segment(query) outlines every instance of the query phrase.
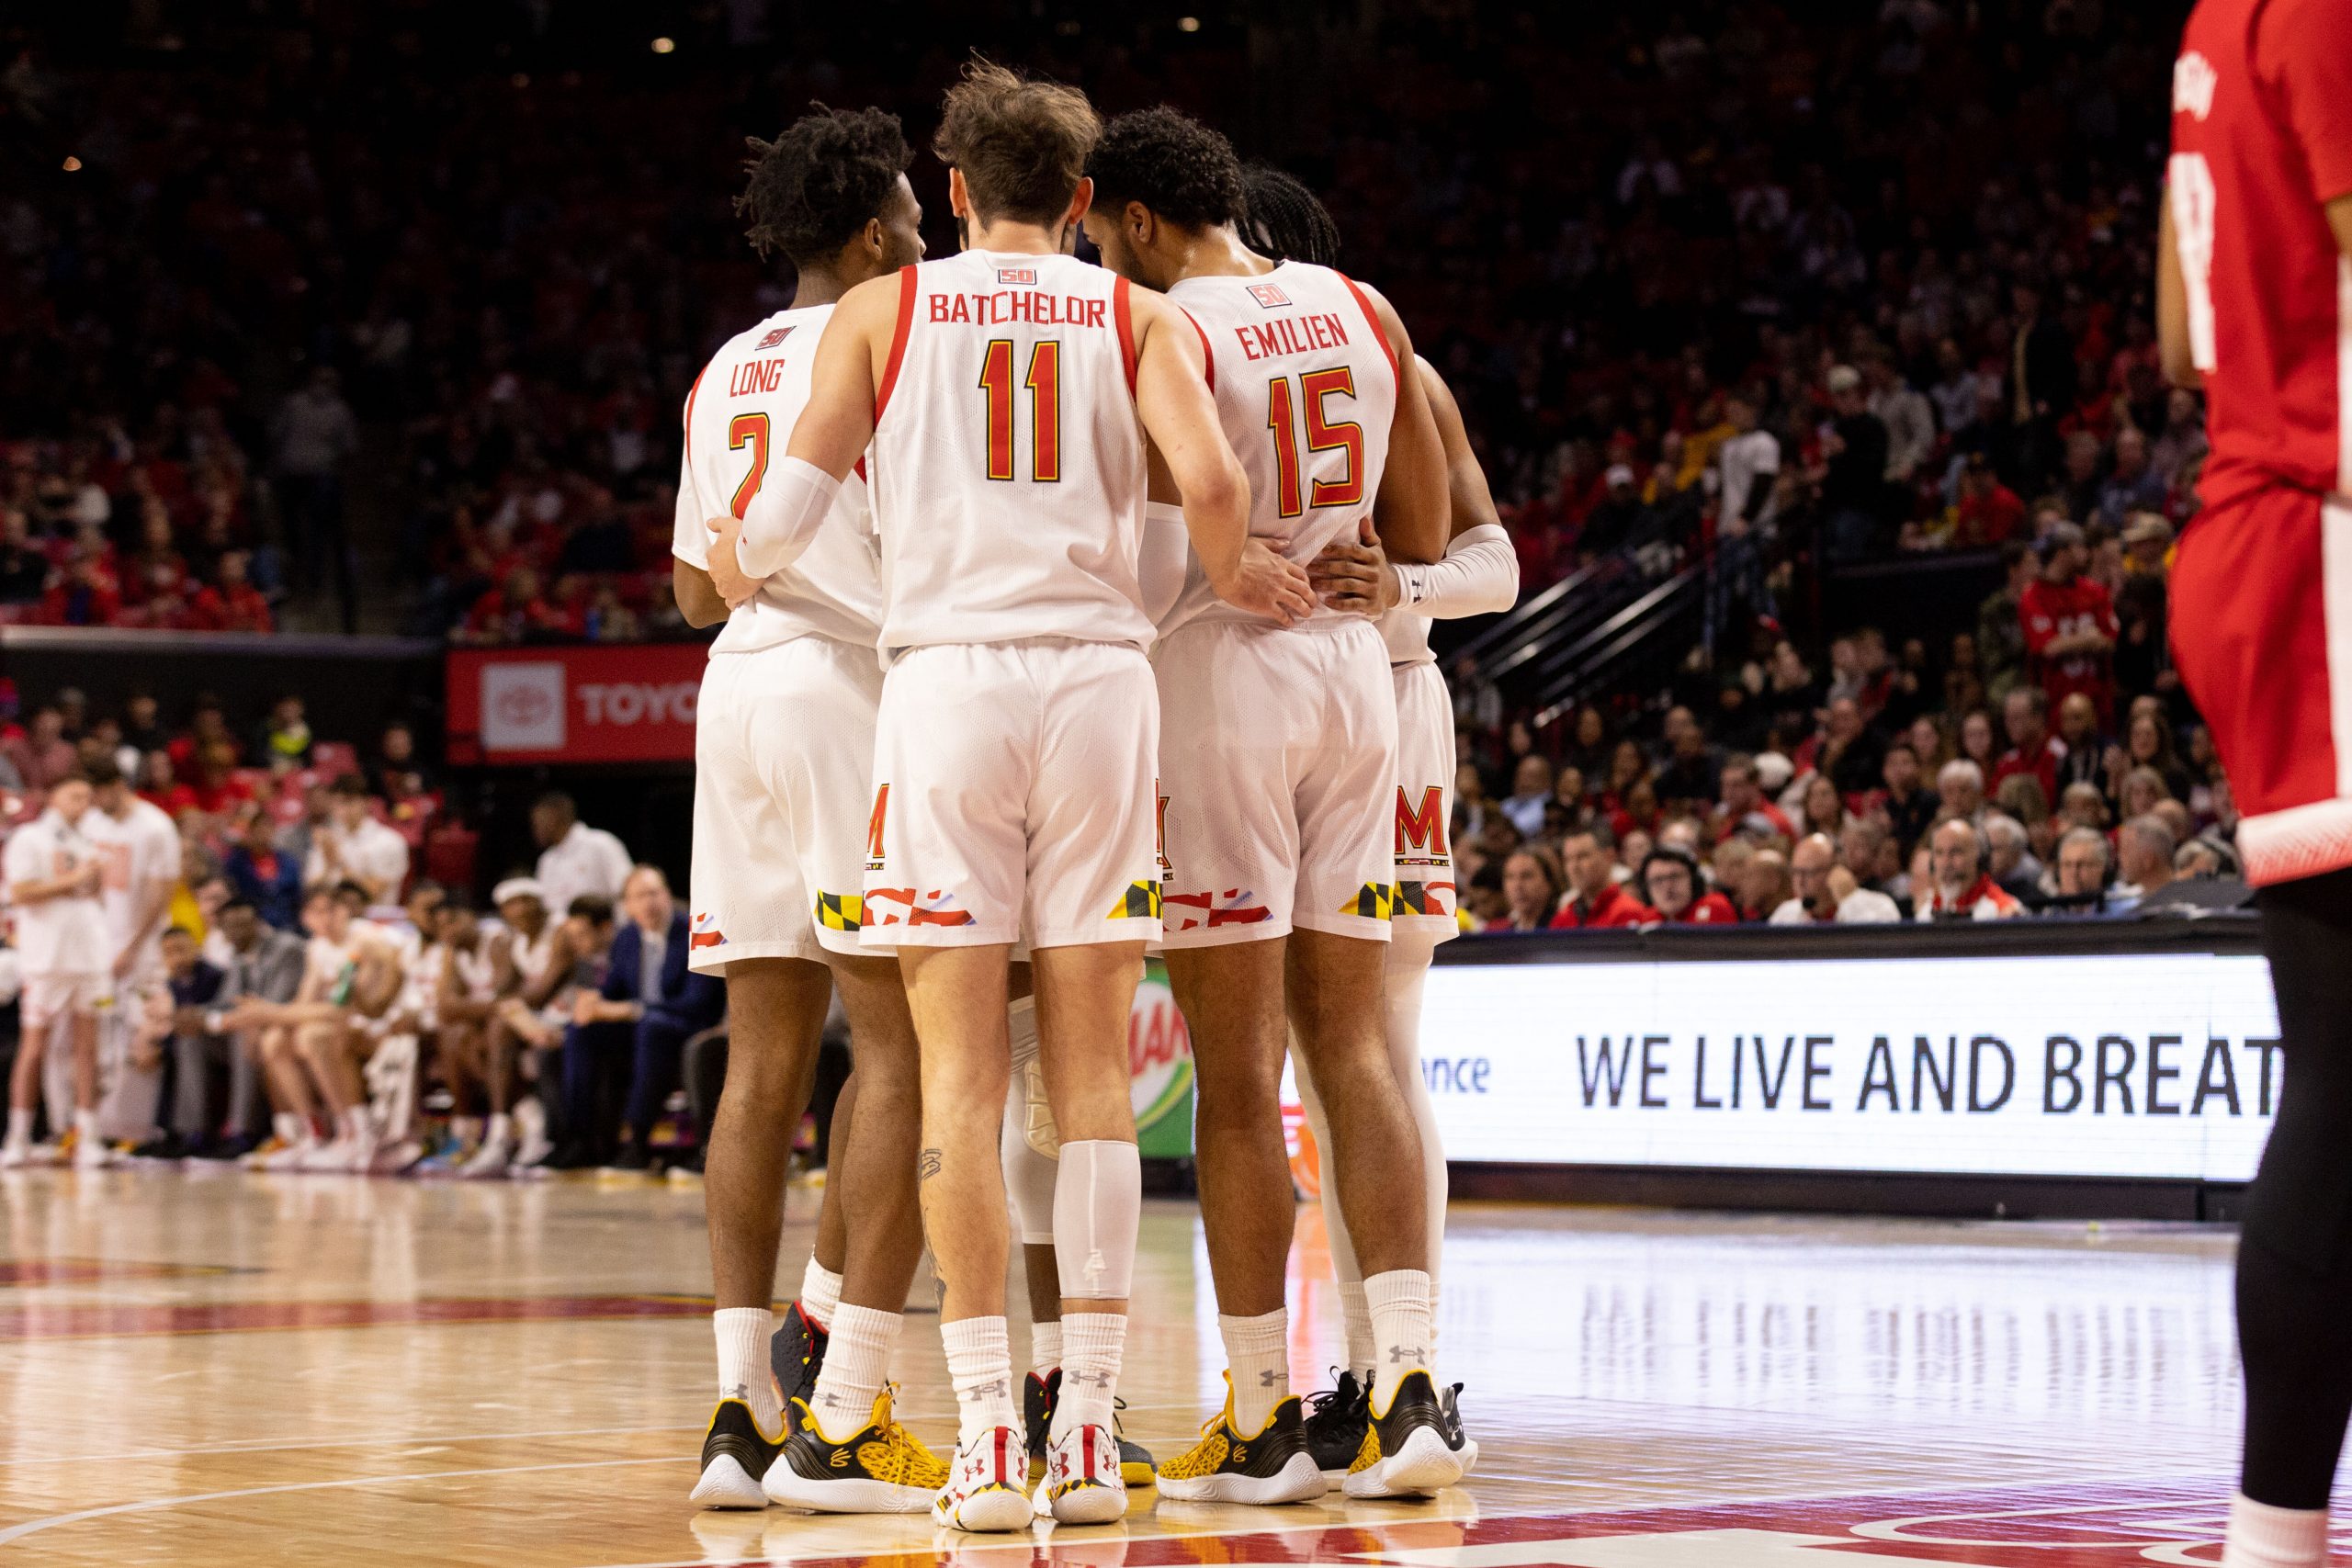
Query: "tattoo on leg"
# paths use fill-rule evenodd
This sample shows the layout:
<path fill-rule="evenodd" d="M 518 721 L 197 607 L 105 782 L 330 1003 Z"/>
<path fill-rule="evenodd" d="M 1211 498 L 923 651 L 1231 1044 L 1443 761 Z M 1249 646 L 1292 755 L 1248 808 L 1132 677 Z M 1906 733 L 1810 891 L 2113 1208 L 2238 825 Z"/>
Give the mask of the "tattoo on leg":
<path fill-rule="evenodd" d="M 919 1157 L 918 1174 L 920 1181 L 927 1181 L 939 1174 L 943 1167 L 943 1152 L 939 1148 L 930 1147 L 922 1150 Z"/>

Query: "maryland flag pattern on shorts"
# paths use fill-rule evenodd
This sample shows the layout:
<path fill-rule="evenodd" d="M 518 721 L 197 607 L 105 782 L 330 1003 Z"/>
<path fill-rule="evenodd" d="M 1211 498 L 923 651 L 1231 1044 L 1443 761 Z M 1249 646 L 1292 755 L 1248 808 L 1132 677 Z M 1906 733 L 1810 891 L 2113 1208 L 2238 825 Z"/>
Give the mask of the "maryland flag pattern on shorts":
<path fill-rule="evenodd" d="M 862 895 L 854 894 L 830 894 L 820 891 L 816 900 L 815 918 L 821 928 L 852 932 L 858 931 L 862 928 L 864 914 Z"/>
<path fill-rule="evenodd" d="M 1392 919 L 1396 889 L 1394 884 L 1365 883 L 1356 894 L 1341 904 L 1337 912 L 1383 920 Z"/>
<path fill-rule="evenodd" d="M 1162 892 L 1160 885 L 1156 881 L 1138 880 L 1131 884 L 1105 918 L 1114 919 L 1133 918 L 1158 919 L 1162 916 Z"/>

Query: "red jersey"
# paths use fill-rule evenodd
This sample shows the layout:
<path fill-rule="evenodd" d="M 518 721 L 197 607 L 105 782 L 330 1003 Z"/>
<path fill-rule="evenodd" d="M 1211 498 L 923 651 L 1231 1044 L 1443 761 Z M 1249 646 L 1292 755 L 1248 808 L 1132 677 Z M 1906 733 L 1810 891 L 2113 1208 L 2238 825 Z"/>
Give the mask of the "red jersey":
<path fill-rule="evenodd" d="M 2030 754 L 2015 747 L 2001 756 L 1986 787 L 1987 795 L 1996 795 L 2001 784 L 2010 776 L 2022 773 L 2036 778 L 2042 788 L 2045 804 L 2054 807 L 2058 799 L 2057 766 L 2070 752 L 2065 743 L 2054 736 L 2046 736 L 2034 752 Z"/>
<path fill-rule="evenodd" d="M 2188 25 L 2174 72 L 2168 195 L 2186 293 L 2192 355 L 2205 385 L 2211 450 L 2197 488 L 2210 508 L 2269 484 L 2352 493 L 2352 279 L 2321 208 L 2352 191 L 2352 7 L 2338 0 L 2200 0 Z"/>
<path fill-rule="evenodd" d="M 2110 653 L 2079 653 L 2053 658 L 2045 657 L 2044 650 L 2055 637 L 2095 628 L 2111 641 L 2119 636 L 2120 626 L 2106 587 L 2087 576 L 2079 576 L 2062 585 L 2041 577 L 2028 584 L 2019 595 L 2019 615 L 2026 649 L 2048 698 L 2050 711 L 2057 712 L 2067 696 L 2080 692 L 2091 697 L 2104 725 L 2110 720 L 2113 696 Z"/>
<path fill-rule="evenodd" d="M 1737 908 L 1722 892 L 1709 891 L 1699 896 L 1669 922 L 1656 908 L 1643 907 L 1640 918 L 1633 923 L 1645 926 L 1668 923 L 1690 925 L 1736 925 L 1742 919 Z"/>
<path fill-rule="evenodd" d="M 1589 929 L 1630 927 L 1655 923 L 1660 917 L 1622 886 L 1612 883 L 1594 897 L 1589 908 L 1582 908 L 1575 897 L 1566 898 L 1550 922 L 1551 929 Z"/>

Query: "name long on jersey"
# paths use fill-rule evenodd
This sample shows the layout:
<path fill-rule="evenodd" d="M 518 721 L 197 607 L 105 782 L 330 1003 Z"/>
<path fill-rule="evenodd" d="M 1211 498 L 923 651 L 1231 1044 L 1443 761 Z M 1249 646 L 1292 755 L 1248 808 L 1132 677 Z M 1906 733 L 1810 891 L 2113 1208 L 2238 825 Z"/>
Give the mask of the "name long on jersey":
<path fill-rule="evenodd" d="M 1248 476 L 1251 495 L 1250 534 L 1262 540 L 1287 539 L 1283 554 L 1304 567 L 1335 539 L 1353 535 L 1371 509 L 1384 469 L 1398 395 L 1397 365 L 1365 297 L 1345 276 L 1326 267 L 1289 261 L 1261 276 L 1205 276 L 1184 279 L 1169 291 L 1200 328 L 1213 361 L 1212 387 L 1226 435 Z M 1258 620 L 1218 601 L 1194 558 L 1178 598 L 1160 624 L 1162 636 L 1197 619 Z M 1340 614 L 1318 604 L 1316 620 Z"/>
<path fill-rule="evenodd" d="M 1136 344 L 1125 281 L 1068 255 L 969 251 L 903 270 L 894 340 L 878 395 L 871 457 L 875 525 L 881 542 L 886 598 L 884 652 L 935 644 L 982 644 L 1046 637 L 1148 646 L 1153 635 L 1138 581 L 1146 484 L 1143 435 L 1134 402 Z"/>
<path fill-rule="evenodd" d="M 725 513 L 741 518 L 773 464 L 782 460 L 795 423 L 808 400 L 818 343 L 834 307 L 830 304 L 786 310 L 729 340 L 710 360 L 685 404 L 684 453 L 673 544 L 673 555 L 707 571 L 712 536 L 707 520 Z M 731 613 L 712 653 L 743 653 L 813 634 L 865 647 L 875 646 L 881 618 L 882 590 L 864 463 L 847 479 L 825 525 L 793 565 L 769 578 L 759 593 Z"/>

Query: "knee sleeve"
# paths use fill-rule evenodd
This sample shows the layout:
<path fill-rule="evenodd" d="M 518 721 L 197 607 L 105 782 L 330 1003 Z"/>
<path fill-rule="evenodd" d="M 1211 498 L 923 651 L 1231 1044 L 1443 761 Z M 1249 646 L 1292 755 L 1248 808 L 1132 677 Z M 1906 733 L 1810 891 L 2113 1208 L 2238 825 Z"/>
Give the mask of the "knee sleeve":
<path fill-rule="evenodd" d="M 1140 1211 L 1140 1161 L 1136 1144 L 1105 1140 L 1080 1140 L 1062 1145 L 1055 1192 L 1053 1234 L 1062 1294 L 1067 1299 L 1120 1300 L 1130 1296 Z"/>

